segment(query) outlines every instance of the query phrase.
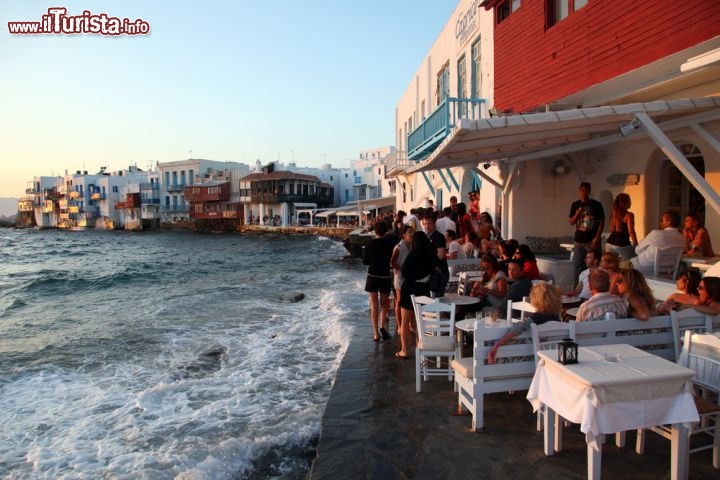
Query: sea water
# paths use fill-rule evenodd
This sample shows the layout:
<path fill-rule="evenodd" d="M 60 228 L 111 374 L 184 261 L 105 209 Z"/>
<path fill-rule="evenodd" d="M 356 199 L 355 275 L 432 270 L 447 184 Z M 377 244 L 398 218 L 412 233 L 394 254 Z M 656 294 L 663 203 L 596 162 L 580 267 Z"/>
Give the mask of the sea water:
<path fill-rule="evenodd" d="M 44 231 L 0 229 L 0 477 L 12 479 L 97 479 L 185 479 L 304 478 L 313 457 L 323 412 L 336 371 L 356 324 L 367 319 L 367 303 L 363 287 L 363 266 L 344 258 L 343 246 L 329 238 L 309 236 L 206 234 L 183 232 Z"/>

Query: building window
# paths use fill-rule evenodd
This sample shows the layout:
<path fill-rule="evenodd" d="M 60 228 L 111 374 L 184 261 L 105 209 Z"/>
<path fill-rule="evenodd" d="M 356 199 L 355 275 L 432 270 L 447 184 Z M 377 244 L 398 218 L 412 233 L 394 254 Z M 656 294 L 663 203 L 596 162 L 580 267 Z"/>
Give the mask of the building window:
<path fill-rule="evenodd" d="M 497 19 L 496 23 L 500 23 L 507 18 L 513 13 L 519 9 L 521 5 L 521 0 L 505 0 L 496 7 L 496 11 Z"/>
<path fill-rule="evenodd" d="M 457 96 L 460 98 L 466 98 L 467 90 L 467 81 L 466 62 L 465 55 L 463 55 L 458 59 L 457 68 L 458 82 L 457 89 L 458 87 Z"/>
<path fill-rule="evenodd" d="M 481 59 L 481 39 L 479 38 L 472 44 L 472 70 L 471 75 L 472 79 L 471 98 L 475 98 L 477 99 L 482 98 L 482 94 Z"/>
<path fill-rule="evenodd" d="M 571 13 L 579 10 L 587 4 L 588 0 L 546 0 L 547 20 L 549 28 L 564 19 Z"/>
<path fill-rule="evenodd" d="M 440 105 L 449 95 L 449 62 L 446 62 L 440 70 L 437 75 L 436 95 L 437 101 L 437 105 Z"/>

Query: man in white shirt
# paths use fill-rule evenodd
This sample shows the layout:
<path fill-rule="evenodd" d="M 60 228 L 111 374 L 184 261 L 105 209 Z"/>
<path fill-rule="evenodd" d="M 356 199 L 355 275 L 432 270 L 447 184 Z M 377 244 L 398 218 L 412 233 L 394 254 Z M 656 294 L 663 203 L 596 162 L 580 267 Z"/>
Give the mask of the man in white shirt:
<path fill-rule="evenodd" d="M 673 212 L 665 211 L 660 219 L 660 229 L 652 230 L 635 248 L 637 256 L 632 258 L 631 261 L 634 267 L 642 271 L 646 271 L 654 266 L 654 261 L 655 249 L 649 247 L 668 247 L 672 246 L 685 247 L 685 239 L 678 229 L 680 222 L 679 216 Z"/>
<path fill-rule="evenodd" d="M 568 293 L 585 300 L 589 299 L 592 295 L 589 283 L 589 276 L 591 271 L 599 267 L 600 252 L 596 250 L 588 250 L 585 257 L 585 264 L 587 268 L 580 273 L 577 285 L 574 291 Z"/>
<path fill-rule="evenodd" d="M 455 223 L 450 218 L 452 211 L 450 207 L 446 207 L 442 210 L 438 211 L 439 217 L 436 222 L 436 230 L 445 235 L 448 230 L 452 230 L 457 232 Z"/>

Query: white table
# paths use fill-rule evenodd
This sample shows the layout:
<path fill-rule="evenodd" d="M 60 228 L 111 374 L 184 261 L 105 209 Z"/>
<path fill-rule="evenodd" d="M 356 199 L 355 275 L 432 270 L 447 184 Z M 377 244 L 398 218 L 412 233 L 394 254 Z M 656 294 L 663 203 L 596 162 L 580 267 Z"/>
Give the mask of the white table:
<path fill-rule="evenodd" d="M 582 432 L 586 434 L 588 467 L 588 479 L 600 479 L 602 446 L 605 434 L 669 424 L 672 426 L 671 454 L 671 479 L 677 480 L 685 477 L 689 445 L 687 423 L 697 422 L 699 418 L 691 393 L 690 378 L 694 375 L 693 371 L 628 345 L 619 344 L 579 348 L 579 364 L 563 365 L 556 361 L 557 352 L 553 350 L 538 352 L 539 363 L 527 396 L 535 410 L 544 407 L 544 451 L 549 457 L 554 451 L 554 418 L 556 413 L 574 423 L 579 423 Z"/>
<path fill-rule="evenodd" d="M 690 268 L 694 268 L 704 272 L 714 265 L 720 261 L 720 257 L 704 257 L 684 256 L 680 259 Z"/>
<path fill-rule="evenodd" d="M 570 296 L 562 294 L 561 300 L 562 304 L 572 304 L 581 302 L 583 300 L 579 297 L 575 296 Z"/>
<path fill-rule="evenodd" d="M 470 305 L 479 303 L 483 300 L 477 297 L 468 296 L 464 295 L 460 295 L 456 293 L 445 293 L 443 297 L 436 298 L 437 302 L 448 304 L 455 304 L 456 306 L 465 305 Z"/>

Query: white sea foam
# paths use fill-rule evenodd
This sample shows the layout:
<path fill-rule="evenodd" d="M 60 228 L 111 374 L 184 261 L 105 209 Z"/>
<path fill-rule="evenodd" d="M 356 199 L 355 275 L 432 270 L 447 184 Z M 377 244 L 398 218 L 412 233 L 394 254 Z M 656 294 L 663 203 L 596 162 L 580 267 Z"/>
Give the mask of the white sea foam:
<path fill-rule="evenodd" d="M 365 321 L 367 304 L 357 267 L 314 263 L 289 266 L 276 274 L 268 270 L 247 282 L 247 271 L 239 268 L 179 277 L 177 282 L 157 288 L 124 286 L 121 294 L 109 289 L 92 301 L 81 298 L 61 300 L 39 297 L 26 301 L 37 316 L 46 311 L 46 325 L 54 336 L 23 355 L 12 357 L 13 368 L 0 367 L 0 476 L 7 478 L 178 478 L 183 479 L 252 477 L 257 460 L 270 452 L 306 445 L 318 433 L 325 402 L 337 368 L 359 318 Z M 316 243 L 324 252 L 313 253 L 327 260 L 342 255 L 342 247 L 327 240 Z M 298 303 L 280 303 L 273 294 L 282 291 L 301 291 L 306 297 Z M 299 467 L 295 462 L 281 460 L 272 465 L 276 475 L 285 476 Z M 127 304 L 123 295 L 141 297 L 143 291 L 152 296 Z M 18 319 L 19 311 L 0 325 L 0 330 Z M 50 316 L 61 309 L 72 321 Z"/>

